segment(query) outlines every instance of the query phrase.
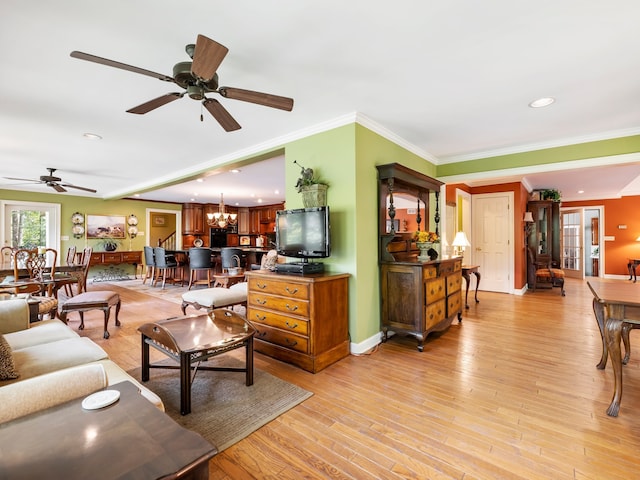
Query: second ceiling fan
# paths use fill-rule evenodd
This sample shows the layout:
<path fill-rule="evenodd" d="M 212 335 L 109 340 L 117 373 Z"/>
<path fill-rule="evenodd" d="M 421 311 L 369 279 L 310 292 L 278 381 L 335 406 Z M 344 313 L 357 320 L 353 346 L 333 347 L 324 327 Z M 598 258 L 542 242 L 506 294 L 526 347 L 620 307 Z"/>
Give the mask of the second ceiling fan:
<path fill-rule="evenodd" d="M 186 94 L 192 99 L 200 101 L 209 112 L 227 132 L 242 128 L 226 109 L 216 99 L 205 97 L 209 93 L 216 93 L 226 98 L 244 101 L 287 111 L 292 111 L 294 101 L 290 98 L 255 91 L 223 86 L 219 88 L 217 70 L 228 51 L 226 47 L 202 35 L 198 35 L 196 43 L 187 45 L 186 51 L 193 61 L 177 63 L 173 68 L 173 77 L 112 60 L 77 51 L 70 52 L 71 57 L 101 64 L 149 76 L 179 85 L 185 91 L 169 93 L 127 110 L 128 113 L 144 114 L 180 98 Z"/>

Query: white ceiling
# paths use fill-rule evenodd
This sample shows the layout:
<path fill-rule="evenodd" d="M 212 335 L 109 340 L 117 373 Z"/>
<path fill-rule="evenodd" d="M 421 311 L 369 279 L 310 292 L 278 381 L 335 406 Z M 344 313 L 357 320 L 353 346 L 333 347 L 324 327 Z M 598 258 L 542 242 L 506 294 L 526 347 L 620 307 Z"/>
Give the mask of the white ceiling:
<path fill-rule="evenodd" d="M 283 199 L 283 158 L 257 169 L 250 184 L 251 167 L 243 165 L 241 174 L 208 177 L 204 183 L 148 190 L 194 178 L 220 164 L 261 152 L 284 141 L 360 118 L 438 163 L 640 133 L 640 36 L 637 32 L 640 4 L 637 0 L 543 0 L 537 1 L 403 0 L 393 3 L 371 0 L 249 0 L 238 2 L 195 0 L 183 4 L 164 0 L 61 1 L 35 2 L 4 0 L 0 17 L 0 157 L 2 177 L 37 178 L 53 166 L 64 182 L 97 189 L 99 198 L 128 197 L 147 190 L 140 198 L 188 203 L 198 187 L 204 188 L 197 201 L 217 201 L 222 191 L 227 204 L 271 203 Z M 183 48 L 201 33 L 230 48 L 218 71 L 221 84 L 295 98 L 292 113 L 215 96 L 243 127 L 227 134 L 206 111 L 200 122 L 201 105 L 186 97 L 144 115 L 128 114 L 126 110 L 163 94 L 180 90 L 176 85 L 126 71 L 71 58 L 70 51 L 78 50 L 171 76 L 174 63 L 189 60 Z M 519 171 L 466 178 L 469 185 L 521 180 L 531 188 L 559 188 L 565 200 L 574 198 L 577 188 L 585 189 L 584 198 L 599 198 L 639 192 L 640 159 L 626 158 L 623 166 L 565 171 Z M 52 191 L 47 187 L 0 179 L 0 187 Z M 555 105 L 541 109 L 527 108 L 529 102 L 544 95 L 557 98 Z M 98 133 L 104 139 L 92 142 L 81 135 L 86 132 Z M 608 159 L 591 164 L 618 162 Z"/>

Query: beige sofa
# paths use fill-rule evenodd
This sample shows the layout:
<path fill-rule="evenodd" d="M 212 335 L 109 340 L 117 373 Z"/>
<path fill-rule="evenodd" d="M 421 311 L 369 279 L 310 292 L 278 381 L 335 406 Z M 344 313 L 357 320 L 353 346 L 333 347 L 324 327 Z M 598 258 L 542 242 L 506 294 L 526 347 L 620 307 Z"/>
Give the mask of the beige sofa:
<path fill-rule="evenodd" d="M 48 320 L 30 324 L 28 306 L 24 299 L 0 300 L 0 332 L 5 341 L 4 345 L 10 347 L 10 358 L 5 357 L 4 361 L 12 362 L 19 376 L 17 378 L 0 380 L 0 423 L 68 401 L 75 398 L 79 398 L 125 380 L 132 382 L 140 389 L 142 395 L 164 412 L 164 405 L 158 396 L 138 382 L 110 359 L 102 348 L 88 338 L 81 337 L 62 322 L 58 320 Z"/>

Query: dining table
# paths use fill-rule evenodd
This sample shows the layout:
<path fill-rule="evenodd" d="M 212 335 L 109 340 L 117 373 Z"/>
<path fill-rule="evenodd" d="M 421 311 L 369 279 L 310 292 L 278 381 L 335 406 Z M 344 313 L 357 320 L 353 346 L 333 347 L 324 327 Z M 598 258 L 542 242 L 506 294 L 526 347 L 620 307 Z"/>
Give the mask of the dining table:
<path fill-rule="evenodd" d="M 597 366 L 598 369 L 604 369 L 608 358 L 610 358 L 614 375 L 614 390 L 612 400 L 607 410 L 607 415 L 614 417 L 618 416 L 623 389 L 622 374 L 623 359 L 621 349 L 621 341 L 623 337 L 628 351 L 628 334 L 630 329 L 640 324 L 640 284 L 615 281 L 588 280 L 587 283 L 593 295 L 593 309 L 601 335 L 603 352 L 601 359 Z"/>

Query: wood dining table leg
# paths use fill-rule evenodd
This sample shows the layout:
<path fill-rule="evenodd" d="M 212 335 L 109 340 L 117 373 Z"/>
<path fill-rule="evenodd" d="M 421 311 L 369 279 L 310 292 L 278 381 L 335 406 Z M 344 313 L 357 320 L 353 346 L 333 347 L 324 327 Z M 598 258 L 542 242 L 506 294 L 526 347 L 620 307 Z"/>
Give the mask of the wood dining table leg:
<path fill-rule="evenodd" d="M 622 358 L 620 345 L 621 341 L 624 313 L 624 306 L 617 304 L 607 304 L 605 308 L 605 315 L 604 330 L 609 357 L 613 368 L 614 376 L 614 392 L 612 400 L 607 410 L 607 415 L 615 417 L 618 416 L 622 393 Z"/>

